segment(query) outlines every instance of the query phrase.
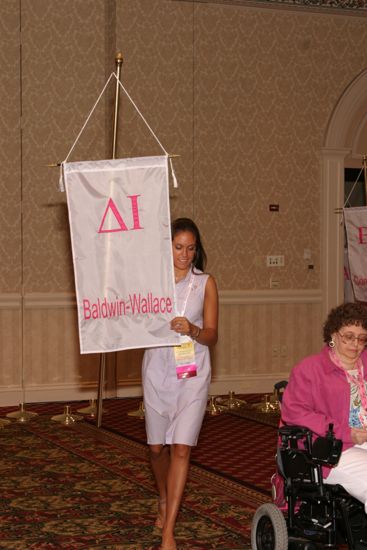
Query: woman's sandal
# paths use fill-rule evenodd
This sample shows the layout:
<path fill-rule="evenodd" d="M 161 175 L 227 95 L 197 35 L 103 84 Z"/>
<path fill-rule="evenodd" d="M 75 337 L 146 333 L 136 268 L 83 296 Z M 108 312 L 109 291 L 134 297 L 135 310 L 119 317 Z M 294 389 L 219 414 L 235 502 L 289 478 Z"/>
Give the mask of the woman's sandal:
<path fill-rule="evenodd" d="M 166 499 L 158 499 L 158 513 L 157 517 L 155 521 L 155 526 L 161 529 L 163 528 L 164 522 L 164 518 L 161 511 L 164 506 L 165 509 Z"/>

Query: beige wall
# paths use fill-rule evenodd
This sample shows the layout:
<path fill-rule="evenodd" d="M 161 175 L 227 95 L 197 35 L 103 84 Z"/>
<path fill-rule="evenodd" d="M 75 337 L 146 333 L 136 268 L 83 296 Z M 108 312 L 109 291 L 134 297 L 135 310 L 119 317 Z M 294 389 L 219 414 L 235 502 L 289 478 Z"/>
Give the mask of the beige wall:
<path fill-rule="evenodd" d="M 28 401 L 95 397 L 100 356 L 79 356 L 70 245 L 65 196 L 58 191 L 58 170 L 46 166 L 65 158 L 114 65 L 115 51 L 123 52 L 122 81 L 166 149 L 181 156 L 174 161 L 180 186 L 171 190 L 171 214 L 192 216 L 201 228 L 209 259 L 209 269 L 216 277 L 220 292 L 220 341 L 213 354 L 213 392 L 271 390 L 275 381 L 286 377 L 295 361 L 319 348 L 323 296 L 322 249 L 322 151 L 330 117 L 345 89 L 366 67 L 367 27 L 363 16 L 305 10 L 269 9 L 260 4 L 148 0 L 20 0 L 5 0 L 0 3 L 0 67 L 1 71 L 0 138 L 1 233 L 0 296 L 0 340 L 1 344 L 0 399 L 10 402 Z M 70 159 L 102 158 L 111 156 L 112 89 L 107 91 Z M 160 154 L 160 148 L 125 96 L 121 97 L 118 156 Z M 141 351 L 118 353 L 115 373 L 112 360 L 109 366 L 108 395 L 139 394 Z M 266 268 L 267 254 L 284 254 L 284 268 Z M 359 149 L 345 161 L 352 166 L 364 150 L 359 140 Z M 312 271 L 304 257 L 304 249 L 311 250 Z M 269 204 L 279 204 L 279 212 L 269 212 Z"/>

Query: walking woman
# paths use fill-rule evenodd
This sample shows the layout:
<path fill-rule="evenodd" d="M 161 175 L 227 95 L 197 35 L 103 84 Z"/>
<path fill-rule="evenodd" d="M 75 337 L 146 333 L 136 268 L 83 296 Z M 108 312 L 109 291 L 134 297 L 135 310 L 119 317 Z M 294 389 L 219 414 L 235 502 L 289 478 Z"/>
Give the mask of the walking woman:
<path fill-rule="evenodd" d="M 191 448 L 196 445 L 204 416 L 207 403 L 211 372 L 209 347 L 216 345 L 218 334 L 218 296 L 216 283 L 212 276 L 205 273 L 206 256 L 196 224 L 188 218 L 178 218 L 172 224 L 172 243 L 178 316 L 172 319 L 171 326 L 172 330 L 186 337 L 182 346 L 155 348 L 145 350 L 142 371 L 147 439 L 150 450 L 151 464 L 159 494 L 157 524 L 162 530 L 161 550 L 176 550 L 174 529 L 188 474 Z"/>

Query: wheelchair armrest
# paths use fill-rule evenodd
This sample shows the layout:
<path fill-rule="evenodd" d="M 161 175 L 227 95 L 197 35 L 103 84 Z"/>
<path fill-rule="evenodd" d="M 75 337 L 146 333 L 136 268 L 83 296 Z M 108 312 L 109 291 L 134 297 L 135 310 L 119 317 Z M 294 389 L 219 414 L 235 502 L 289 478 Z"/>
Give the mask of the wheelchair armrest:
<path fill-rule="evenodd" d="M 291 425 L 285 425 L 281 427 L 278 429 L 280 437 L 281 436 L 296 438 L 301 438 L 307 435 L 313 433 L 309 429 L 303 426 Z"/>
<path fill-rule="evenodd" d="M 302 450 L 288 448 L 286 449 L 280 449 L 279 453 L 279 463 L 281 467 L 279 468 L 283 476 L 287 479 L 300 479 L 302 478 L 313 479 L 312 471 L 314 467 L 314 465 L 309 454 Z"/>
<path fill-rule="evenodd" d="M 297 450 L 302 449 L 315 464 L 332 466 L 338 463 L 342 450 L 343 442 L 335 437 L 332 423 L 324 436 L 319 436 L 314 439 L 315 435 L 311 430 L 303 426 L 293 425 L 286 425 L 279 428 L 278 432 L 281 439 L 281 444 L 280 448 L 284 450 L 288 449 Z"/>
<path fill-rule="evenodd" d="M 335 465 L 338 463 L 340 456 L 342 452 L 342 448 L 343 444 L 341 440 L 334 437 L 327 437 L 319 437 L 313 442 L 312 447 L 312 459 L 320 464 Z"/>

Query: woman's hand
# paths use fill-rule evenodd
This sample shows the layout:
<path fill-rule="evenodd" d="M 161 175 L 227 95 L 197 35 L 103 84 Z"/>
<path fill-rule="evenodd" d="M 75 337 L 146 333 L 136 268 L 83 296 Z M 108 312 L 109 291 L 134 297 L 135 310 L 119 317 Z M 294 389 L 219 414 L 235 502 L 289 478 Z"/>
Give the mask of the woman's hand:
<path fill-rule="evenodd" d="M 171 329 L 180 334 L 185 335 L 191 336 L 192 335 L 192 331 L 194 327 L 188 320 L 186 317 L 175 317 L 171 322 L 170 327 L 171 325 Z"/>
<path fill-rule="evenodd" d="M 212 276 L 209 276 L 206 284 L 204 297 L 203 320 L 203 328 L 193 324 L 185 317 L 176 317 L 170 322 L 171 329 L 180 334 L 189 336 L 201 345 L 212 346 L 216 344 L 218 337 L 218 294 L 215 281 Z"/>
<path fill-rule="evenodd" d="M 354 444 L 362 444 L 366 442 L 367 440 L 367 430 L 363 428 L 351 428 L 351 438 Z"/>

